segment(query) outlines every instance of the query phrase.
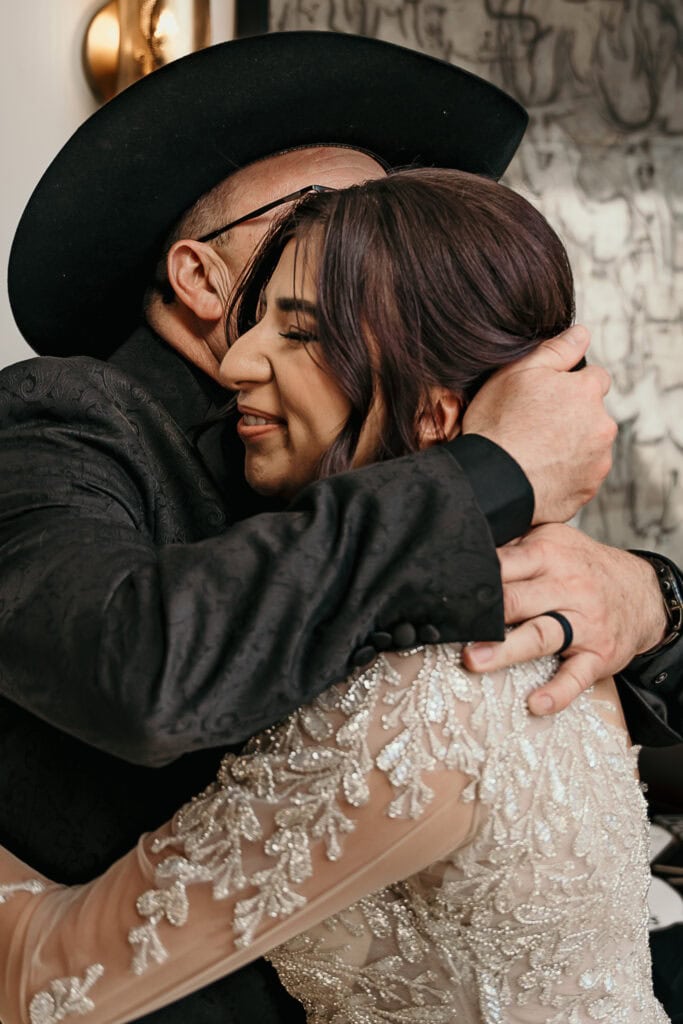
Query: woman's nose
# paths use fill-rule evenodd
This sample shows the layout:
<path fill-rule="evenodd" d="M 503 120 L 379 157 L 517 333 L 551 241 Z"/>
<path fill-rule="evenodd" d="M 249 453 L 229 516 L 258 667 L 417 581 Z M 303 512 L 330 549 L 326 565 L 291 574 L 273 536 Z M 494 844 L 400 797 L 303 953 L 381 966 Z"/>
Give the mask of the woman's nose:
<path fill-rule="evenodd" d="M 224 386 L 233 390 L 238 390 L 250 384 L 264 383 L 271 379 L 272 373 L 271 365 L 260 342 L 259 323 L 256 326 L 238 338 L 229 348 L 221 363 L 219 373 L 220 379 Z"/>

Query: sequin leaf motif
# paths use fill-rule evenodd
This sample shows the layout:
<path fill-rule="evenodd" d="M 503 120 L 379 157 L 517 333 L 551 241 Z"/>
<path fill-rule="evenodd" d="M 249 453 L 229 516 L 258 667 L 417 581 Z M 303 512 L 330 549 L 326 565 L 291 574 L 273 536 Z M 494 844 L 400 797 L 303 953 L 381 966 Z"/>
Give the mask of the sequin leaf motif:
<path fill-rule="evenodd" d="M 586 1024 L 603 1020 L 615 1024 L 664 1024 L 666 1017 L 652 995 L 647 936 L 648 836 L 644 802 L 634 775 L 636 751 L 626 749 L 623 734 L 601 720 L 598 702 L 582 696 L 564 713 L 545 720 L 530 719 L 525 706 L 529 692 L 549 677 L 555 664 L 549 659 L 507 670 L 494 677 L 469 678 L 438 649 L 425 650 L 422 694 L 397 690 L 389 700 L 408 719 L 417 709 L 420 719 L 401 749 L 408 752 L 414 740 L 425 756 L 468 766 L 473 781 L 468 789 L 479 801 L 477 830 L 471 841 L 419 874 L 376 892 L 268 954 L 289 991 L 304 1003 L 314 1024 L 374 1024 L 403 1021 L 438 1024 L 462 1019 L 497 1024 L 514 1019 L 541 1019 L 547 1024 Z M 406 811 L 429 797 L 408 778 L 394 774 Z M 444 709 L 457 689 L 461 726 L 445 717 Z M 434 697 L 426 698 L 436 672 L 443 674 Z M 436 720 L 444 727 L 432 738 L 429 727 Z"/>
<path fill-rule="evenodd" d="M 104 972 L 104 967 L 98 963 L 88 968 L 84 979 L 73 977 L 55 980 L 50 985 L 50 990 L 37 993 L 31 1001 L 29 1008 L 29 1016 L 31 1024 L 54 1024 L 70 1014 L 84 1014 L 94 1009 L 94 1004 L 87 994 Z M 36 895 L 46 891 L 47 884 L 35 878 L 25 881 L 0 885 L 0 904 L 4 904 L 19 893 Z"/>
<path fill-rule="evenodd" d="M 46 884 L 36 879 L 23 882 L 4 884 L 0 886 L 0 905 L 5 903 L 15 895 L 22 892 L 35 895 L 45 891 Z"/>
<path fill-rule="evenodd" d="M 309 1021 L 333 1024 L 453 1024 L 453 1010 L 443 984 L 442 972 L 415 926 L 409 906 L 401 898 L 391 899 L 391 890 L 384 890 L 386 899 L 381 903 L 373 897 L 361 901 L 324 922 L 320 930 L 333 936 L 342 932 L 341 947 L 328 948 L 328 934 L 304 934 L 296 937 L 277 950 L 274 960 L 281 980 L 304 1003 Z M 361 938 L 367 934 L 369 926 L 371 935 L 382 940 L 380 946 L 389 951 L 360 966 L 356 956 L 345 957 L 350 945 L 344 943 L 343 933 Z M 338 993 L 334 1007 L 330 1006 L 330 990 Z"/>
<path fill-rule="evenodd" d="M 312 875 L 312 843 L 322 843 L 327 859 L 333 862 L 343 855 L 343 837 L 355 829 L 349 809 L 364 806 L 369 798 L 368 775 L 375 765 L 387 774 L 396 795 L 387 812 L 391 817 L 419 817 L 433 796 L 422 776 L 443 762 L 461 767 L 481 758 L 481 751 L 468 741 L 456 717 L 456 700 L 466 694 L 468 681 L 462 672 L 444 687 L 443 673 L 454 673 L 460 656 L 456 648 L 439 648 L 439 654 L 424 654 L 417 678 L 405 679 L 383 656 L 342 686 L 330 689 L 313 703 L 251 741 L 242 754 L 225 756 L 216 782 L 177 814 L 173 835 L 155 844 L 154 852 L 174 851 L 157 865 L 156 880 L 160 888 L 146 893 L 138 902 L 138 911 L 148 922 L 130 932 L 129 940 L 135 951 L 134 969 L 141 974 L 152 960 L 160 962 L 168 955 L 158 932 L 160 923 L 182 924 L 167 913 L 164 893 L 175 887 L 175 899 L 192 883 L 210 883 L 214 898 L 220 901 L 249 887 L 257 891 L 235 904 L 234 920 L 237 947 L 249 946 L 262 922 L 286 917 L 306 904 L 298 887 Z M 380 689 L 387 711 L 382 720 L 385 729 L 397 733 L 374 761 L 368 747 L 368 730 L 374 715 L 379 720 Z M 248 875 L 244 868 L 244 845 L 258 843 L 272 863 Z M 256 807 L 271 808 L 272 830 L 265 836 Z"/>
<path fill-rule="evenodd" d="M 385 680 L 392 685 L 386 692 L 385 703 L 392 707 L 382 717 L 386 728 L 403 727 L 402 731 L 384 747 L 376 759 L 377 767 L 386 772 L 397 793 L 388 810 L 389 816 L 419 818 L 434 795 L 423 778 L 423 773 L 439 768 L 456 769 L 475 777 L 484 755 L 482 747 L 462 724 L 462 716 L 458 712 L 458 702 L 470 702 L 472 697 L 470 680 L 460 667 L 459 647 L 426 647 L 423 652 L 422 663 L 413 684 L 408 686 L 400 673 L 388 662 L 384 663 Z M 464 799 L 471 799 L 473 792 L 466 792 Z"/>
<path fill-rule="evenodd" d="M 525 708 L 529 691 L 550 677 L 556 664 L 550 658 L 480 678 L 463 671 L 457 647 L 444 645 L 384 657 L 252 742 L 242 755 L 225 757 L 217 782 L 177 815 L 173 835 L 158 844 L 157 886 L 137 906 L 147 919 L 148 959 L 166 955 L 156 928 L 163 923 L 182 924 L 159 894 L 205 882 L 218 900 L 233 896 L 236 945 L 247 946 L 263 926 L 304 906 L 303 886 L 323 852 L 330 862 L 344 855 L 344 838 L 355 829 L 353 809 L 367 804 L 373 768 L 382 771 L 393 789 L 387 806 L 376 808 L 394 818 L 419 818 L 434 798 L 429 774 L 446 768 L 470 776 L 462 800 L 476 800 L 476 830 L 463 846 L 456 830 L 450 855 L 425 870 L 366 898 L 272 951 L 270 957 L 289 990 L 307 1006 L 313 1024 L 446 1024 L 457 1018 L 499 1024 L 520 1015 L 553 1024 L 585 1024 L 602 1019 L 614 1024 L 659 1024 L 665 1020 L 652 996 L 647 941 L 647 825 L 642 794 L 634 777 L 635 753 L 627 751 L 621 731 L 605 725 L 593 700 L 583 696 L 561 715 L 533 720 Z"/>
<path fill-rule="evenodd" d="M 67 1016 L 75 1014 L 82 1015 L 94 1010 L 94 1004 L 88 994 L 95 983 L 104 974 L 104 967 L 99 963 L 88 968 L 83 979 L 75 977 L 59 979 L 51 982 L 49 991 L 42 991 L 34 996 L 29 1006 L 29 1016 L 31 1024 L 56 1024 Z"/>
<path fill-rule="evenodd" d="M 158 890 L 150 890 L 137 899 L 136 907 L 140 916 L 148 919 L 148 923 L 132 929 L 129 933 L 129 942 L 136 951 L 132 965 L 133 973 L 143 974 L 151 962 L 162 963 L 167 959 L 168 954 L 158 935 L 157 928 L 161 921 L 166 920 L 169 924 L 179 927 L 186 923 L 189 907 L 185 885 L 180 881 L 175 881 L 169 888 Z"/>

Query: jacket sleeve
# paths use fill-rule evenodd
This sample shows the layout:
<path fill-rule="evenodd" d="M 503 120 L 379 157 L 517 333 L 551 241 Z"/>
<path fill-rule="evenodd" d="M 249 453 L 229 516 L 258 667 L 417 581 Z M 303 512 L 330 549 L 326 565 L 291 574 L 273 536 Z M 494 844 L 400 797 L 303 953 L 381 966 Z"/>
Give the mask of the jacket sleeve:
<path fill-rule="evenodd" d="M 15 366 L 0 377 L 0 693 L 86 743 L 133 762 L 159 766 L 191 750 L 237 743 L 279 718 L 346 675 L 353 652 L 367 644 L 369 634 L 405 622 L 418 630 L 436 626 L 442 640 L 501 638 L 502 602 L 494 544 L 464 473 L 448 452 L 440 449 L 334 477 L 308 488 L 288 512 L 256 516 L 192 542 L 168 528 L 169 505 L 202 501 L 195 480 L 197 457 L 181 433 L 160 422 L 154 403 L 140 401 L 129 378 L 96 361 L 40 359 Z"/>
<path fill-rule="evenodd" d="M 620 674 L 618 681 L 630 732 L 635 743 L 657 747 L 681 743 L 683 739 L 683 633 L 669 642 L 635 658 Z M 632 551 L 645 558 L 652 557 L 668 566 L 676 578 L 679 590 L 683 593 L 683 575 L 676 565 L 660 553 L 652 554 L 641 551 Z"/>

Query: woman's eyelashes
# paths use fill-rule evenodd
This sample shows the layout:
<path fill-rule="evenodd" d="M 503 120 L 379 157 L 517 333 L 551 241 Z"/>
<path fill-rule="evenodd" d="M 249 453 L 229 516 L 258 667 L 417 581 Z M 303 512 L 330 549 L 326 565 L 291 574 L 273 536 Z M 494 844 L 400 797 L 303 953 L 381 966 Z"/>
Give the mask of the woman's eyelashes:
<path fill-rule="evenodd" d="M 314 342 L 318 340 L 316 333 L 310 330 L 304 329 L 296 325 L 289 325 L 286 330 L 278 332 L 280 337 L 296 342 L 305 344 L 310 342 Z"/>

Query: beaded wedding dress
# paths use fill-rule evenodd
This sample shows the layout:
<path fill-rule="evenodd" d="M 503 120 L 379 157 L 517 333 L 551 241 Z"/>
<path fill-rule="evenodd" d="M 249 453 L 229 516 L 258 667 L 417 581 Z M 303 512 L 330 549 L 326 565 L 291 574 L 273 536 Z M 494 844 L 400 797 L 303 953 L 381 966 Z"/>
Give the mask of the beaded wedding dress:
<path fill-rule="evenodd" d="M 267 952 L 289 991 L 304 1003 L 311 1024 L 494 1024 L 501 1022 L 656 1024 L 668 1020 L 652 993 L 647 935 L 648 835 L 645 807 L 619 709 L 604 699 L 614 685 L 604 682 L 557 716 L 536 720 L 525 711 L 527 694 L 554 672 L 552 658 L 481 677 L 463 670 L 457 644 L 385 656 L 250 743 L 242 755 L 225 757 L 216 782 L 93 884 L 71 889 L 55 886 L 7 853 L 0 854 L 0 940 L 6 952 L 0 973 L 0 1019 L 6 1024 L 52 1024 L 78 1014 L 89 1024 L 132 1020 Z"/>

